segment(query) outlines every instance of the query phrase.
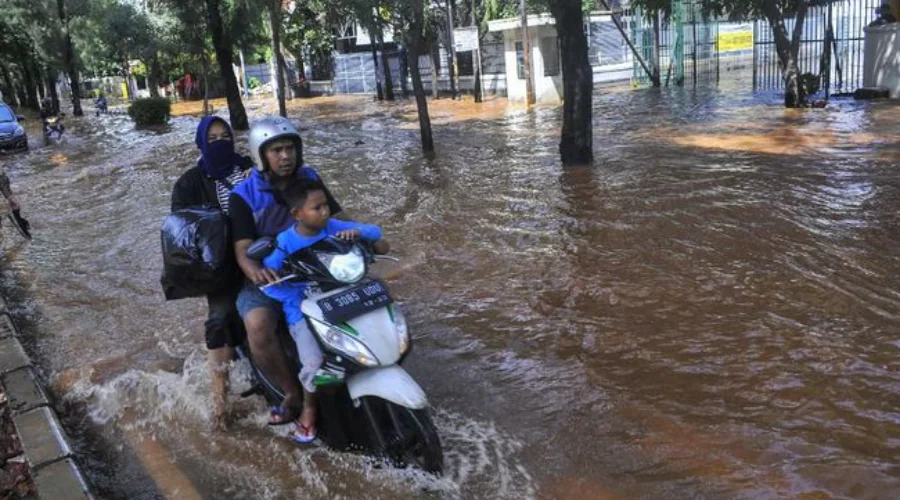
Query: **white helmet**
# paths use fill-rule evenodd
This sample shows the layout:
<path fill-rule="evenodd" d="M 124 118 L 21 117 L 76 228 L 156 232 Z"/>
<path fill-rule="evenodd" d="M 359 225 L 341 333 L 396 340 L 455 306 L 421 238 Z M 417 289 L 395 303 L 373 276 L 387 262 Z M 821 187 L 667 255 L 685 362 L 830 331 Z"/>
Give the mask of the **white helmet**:
<path fill-rule="evenodd" d="M 302 140 L 298 130 L 287 118 L 278 116 L 274 117 L 267 117 L 257 122 L 251 127 L 249 135 L 248 146 L 250 150 L 250 154 L 256 168 L 261 172 L 265 172 L 268 168 L 263 155 L 263 148 L 272 141 L 286 138 L 294 140 L 297 148 L 298 161 L 298 165 L 302 164 Z"/>

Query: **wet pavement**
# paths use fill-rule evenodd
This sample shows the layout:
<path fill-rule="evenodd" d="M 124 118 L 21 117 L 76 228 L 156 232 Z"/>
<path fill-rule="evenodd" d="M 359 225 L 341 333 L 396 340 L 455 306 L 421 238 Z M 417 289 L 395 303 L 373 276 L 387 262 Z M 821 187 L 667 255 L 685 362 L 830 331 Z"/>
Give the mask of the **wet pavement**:
<path fill-rule="evenodd" d="M 355 219 L 380 224 L 402 264 L 381 270 L 406 310 L 416 346 L 407 367 L 429 394 L 446 453 L 444 479 L 376 467 L 364 457 L 298 448 L 265 425 L 260 399 L 235 401 L 230 433 L 212 432 L 202 328 L 205 301 L 164 302 L 160 289 L 159 225 L 168 210 L 171 185 L 197 159 L 192 134 L 198 118 L 178 115 L 165 131 L 136 131 L 124 115 L 68 120 L 68 141 L 3 159 L 36 237 L 27 244 L 5 226 L 2 286 L 14 289 L 10 307 L 32 343 L 26 344 L 69 412 L 66 424 L 98 493 L 107 498 L 689 498 L 888 498 L 900 488 L 900 252 L 900 176 L 900 105 L 835 101 L 827 110 L 783 110 L 776 95 L 756 95 L 724 85 L 718 91 L 601 91 L 595 98 L 595 165 L 564 170 L 558 163 L 559 108 L 541 105 L 530 111 L 499 99 L 481 106 L 444 100 L 432 104 L 437 158 L 421 158 L 413 104 L 377 104 L 368 97 L 321 98 L 291 104 L 289 113 L 301 123 L 307 157 Z M 235 392 L 246 386 L 246 366 L 234 368 Z M 273 107 L 250 103 L 255 117 Z"/>

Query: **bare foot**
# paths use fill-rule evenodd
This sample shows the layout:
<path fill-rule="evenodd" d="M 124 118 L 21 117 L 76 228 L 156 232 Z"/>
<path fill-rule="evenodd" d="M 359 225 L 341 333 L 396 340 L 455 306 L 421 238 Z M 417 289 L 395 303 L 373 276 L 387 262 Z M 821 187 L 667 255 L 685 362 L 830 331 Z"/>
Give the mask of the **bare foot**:
<path fill-rule="evenodd" d="M 227 413 L 225 406 L 224 398 L 214 398 L 212 419 L 214 430 L 219 431 L 223 431 L 227 430 Z"/>
<path fill-rule="evenodd" d="M 227 416 L 224 412 L 213 415 L 213 426 L 214 430 L 219 432 L 223 432 L 228 430 L 228 420 Z"/>

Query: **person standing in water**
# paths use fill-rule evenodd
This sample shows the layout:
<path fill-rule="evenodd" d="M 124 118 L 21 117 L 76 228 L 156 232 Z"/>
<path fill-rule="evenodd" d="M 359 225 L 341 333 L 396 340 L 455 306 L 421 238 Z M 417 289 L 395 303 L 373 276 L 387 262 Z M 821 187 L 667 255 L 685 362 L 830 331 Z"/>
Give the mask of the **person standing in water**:
<path fill-rule="evenodd" d="M 229 214 L 229 199 L 231 190 L 245 180 L 245 173 L 251 165 L 250 159 L 235 153 L 233 133 L 227 122 L 216 116 L 207 116 L 202 119 L 197 129 L 195 142 L 202 155 L 196 165 L 184 173 L 177 181 L 172 192 L 171 205 L 172 211 L 190 207 L 217 206 L 227 215 Z M 205 336 L 214 402 L 213 412 L 216 428 L 221 430 L 226 427 L 225 411 L 228 388 L 228 366 L 234 355 L 234 349 L 243 342 L 246 334 L 236 308 L 236 298 L 241 285 L 240 276 L 236 275 L 232 286 L 207 295 L 208 315 L 205 325 Z"/>

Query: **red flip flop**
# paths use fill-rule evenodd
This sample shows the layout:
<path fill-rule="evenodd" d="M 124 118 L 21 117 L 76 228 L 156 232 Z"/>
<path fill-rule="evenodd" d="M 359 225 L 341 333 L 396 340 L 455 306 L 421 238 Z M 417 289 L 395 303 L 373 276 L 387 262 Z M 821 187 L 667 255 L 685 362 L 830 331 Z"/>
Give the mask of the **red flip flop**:
<path fill-rule="evenodd" d="M 290 433 L 290 439 L 296 443 L 301 444 L 308 444 L 313 442 L 317 436 L 317 432 L 314 425 L 308 427 L 298 421 L 296 424 L 296 429 Z"/>

